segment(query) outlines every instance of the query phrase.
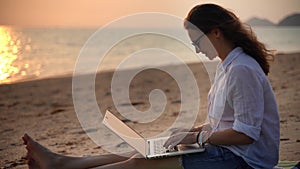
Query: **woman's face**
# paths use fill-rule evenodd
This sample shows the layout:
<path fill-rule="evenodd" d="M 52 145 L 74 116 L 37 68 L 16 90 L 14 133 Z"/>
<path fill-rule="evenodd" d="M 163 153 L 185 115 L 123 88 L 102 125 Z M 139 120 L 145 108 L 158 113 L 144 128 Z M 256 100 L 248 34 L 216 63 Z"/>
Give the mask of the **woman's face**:
<path fill-rule="evenodd" d="M 209 38 L 210 34 L 209 32 L 206 36 L 204 33 L 197 29 L 188 29 L 187 31 L 190 38 L 192 42 L 195 47 L 195 49 L 196 53 L 200 53 L 200 52 L 204 54 L 205 56 L 211 60 L 212 60 L 217 57 L 217 52 L 210 40 Z"/>

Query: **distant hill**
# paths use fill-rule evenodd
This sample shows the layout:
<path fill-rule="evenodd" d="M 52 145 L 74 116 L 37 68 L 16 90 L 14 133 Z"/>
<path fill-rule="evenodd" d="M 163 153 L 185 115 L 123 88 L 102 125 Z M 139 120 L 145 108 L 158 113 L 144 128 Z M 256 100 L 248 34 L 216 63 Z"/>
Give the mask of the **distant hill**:
<path fill-rule="evenodd" d="M 288 16 L 282 20 L 280 21 L 278 25 L 281 26 L 300 26 L 300 15 L 299 13 L 297 14 L 293 14 Z"/>
<path fill-rule="evenodd" d="M 266 19 L 263 19 L 255 17 L 253 18 L 252 18 L 246 21 L 246 24 L 253 26 L 275 26 L 275 24 L 270 21 Z"/>

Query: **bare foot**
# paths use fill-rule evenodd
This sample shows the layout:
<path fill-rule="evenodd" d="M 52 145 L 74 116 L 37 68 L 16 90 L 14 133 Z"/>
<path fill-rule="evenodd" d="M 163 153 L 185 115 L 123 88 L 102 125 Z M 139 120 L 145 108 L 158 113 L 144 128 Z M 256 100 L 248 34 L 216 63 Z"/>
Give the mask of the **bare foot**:
<path fill-rule="evenodd" d="M 22 137 L 22 138 L 26 146 L 27 152 L 28 165 L 30 169 L 48 169 L 59 168 L 58 164 L 59 160 L 59 155 L 52 152 L 48 149 L 41 145 L 37 142 L 32 139 L 31 137 L 26 134 Z"/>

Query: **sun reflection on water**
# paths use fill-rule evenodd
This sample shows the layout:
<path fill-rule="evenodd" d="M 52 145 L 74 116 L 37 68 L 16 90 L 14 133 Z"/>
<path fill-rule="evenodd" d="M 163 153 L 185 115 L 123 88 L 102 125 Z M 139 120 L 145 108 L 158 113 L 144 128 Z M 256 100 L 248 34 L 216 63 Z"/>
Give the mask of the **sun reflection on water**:
<path fill-rule="evenodd" d="M 26 76 L 26 71 L 21 69 L 28 68 L 30 64 L 22 63 L 21 60 L 21 56 L 20 54 L 24 45 L 23 42 L 22 36 L 9 27 L 0 26 L 0 84 L 3 83 L 7 83 L 12 81 L 16 79 L 13 78 L 17 76 L 17 75 Z M 24 47 L 29 48 L 29 47 L 25 45 Z"/>

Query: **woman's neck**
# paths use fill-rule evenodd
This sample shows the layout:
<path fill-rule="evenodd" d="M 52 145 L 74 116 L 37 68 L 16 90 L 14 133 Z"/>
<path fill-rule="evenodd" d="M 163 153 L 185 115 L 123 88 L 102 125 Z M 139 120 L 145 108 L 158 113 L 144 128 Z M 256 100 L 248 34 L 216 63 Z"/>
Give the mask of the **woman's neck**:
<path fill-rule="evenodd" d="M 231 43 L 223 43 L 222 48 L 220 50 L 219 54 L 219 58 L 223 61 L 225 60 L 228 55 L 235 47 L 235 45 Z"/>

